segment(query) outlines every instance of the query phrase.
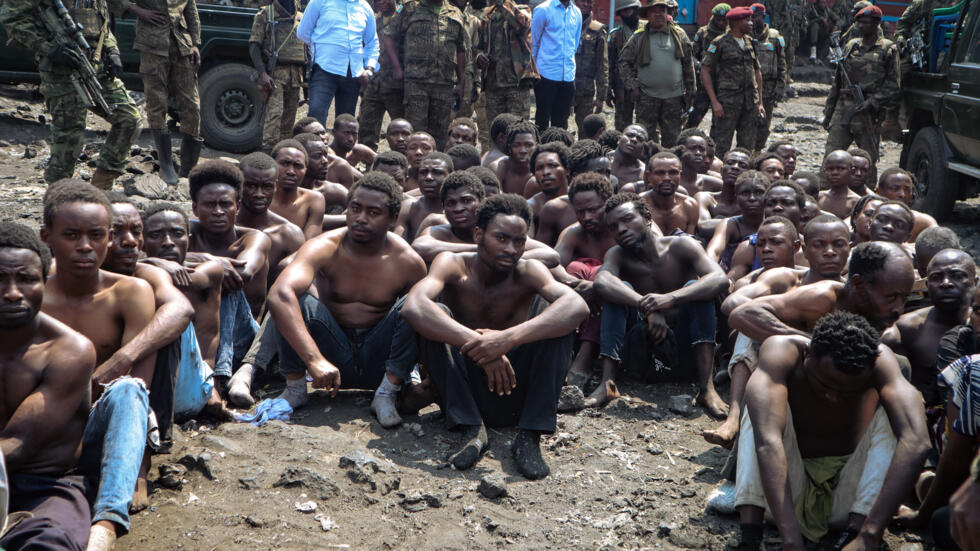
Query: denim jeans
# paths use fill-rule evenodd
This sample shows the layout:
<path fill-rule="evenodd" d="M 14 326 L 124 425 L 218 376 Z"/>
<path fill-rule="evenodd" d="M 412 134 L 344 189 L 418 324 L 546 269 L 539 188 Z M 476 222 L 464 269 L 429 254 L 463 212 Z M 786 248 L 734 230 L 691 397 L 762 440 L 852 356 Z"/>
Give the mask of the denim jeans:
<path fill-rule="evenodd" d="M 344 113 L 354 115 L 359 94 L 359 84 L 355 77 L 347 75 L 342 76 L 327 72 L 318 66 L 314 64 L 309 89 L 309 116 L 313 117 L 325 125 L 331 103 L 336 99 L 335 116 Z"/>
<path fill-rule="evenodd" d="M 271 314 L 267 313 L 264 317 L 260 325 L 258 332 L 254 338 L 248 351 L 242 359 L 242 363 L 248 363 L 253 365 L 256 370 L 265 371 L 278 353 L 278 332 L 276 328 L 275 322 L 272 318 Z"/>
<path fill-rule="evenodd" d="M 404 297 L 398 299 L 386 315 L 372 328 L 355 330 L 342 327 L 319 299 L 307 293 L 302 296 L 299 301 L 303 319 L 310 334 L 323 356 L 341 371 L 341 388 L 376 389 L 387 372 L 403 380 L 408 379 L 418 354 L 416 333 L 399 313 L 404 301 Z M 303 373 L 307 370 L 305 364 L 284 338 L 279 334 L 280 369 L 283 375 Z"/>
<path fill-rule="evenodd" d="M 259 327 L 252 315 L 249 303 L 243 290 L 239 290 L 222 295 L 220 309 L 219 341 L 216 356 L 214 375 L 218 376 L 231 377 L 234 369 L 238 366 L 245 355 Z"/>
<path fill-rule="evenodd" d="M 148 417 L 150 412 L 148 392 L 142 380 L 126 376 L 118 379 L 109 384 L 102 395 L 92 408 L 82 438 L 82 449 L 77 468 L 84 476 L 98 476 L 99 484 L 92 510 L 92 523 L 104 520 L 114 522 L 120 535 L 129 531 L 129 510 L 147 440 Z"/>
<path fill-rule="evenodd" d="M 658 344 L 651 343 L 647 335 L 648 325 L 636 309 L 619 304 L 607 303 L 603 305 L 601 317 L 600 355 L 623 363 L 626 370 L 649 382 L 686 379 L 694 375 L 695 371 L 691 354 L 695 345 L 703 343 L 714 343 L 716 332 L 716 314 L 713 300 L 680 303 L 675 309 L 676 315 L 665 340 Z"/>
<path fill-rule="evenodd" d="M 206 405 L 211 395 L 213 387 L 213 369 L 202 359 L 193 323 L 192 321 L 181 337 L 180 366 L 174 390 L 174 417 L 179 420 L 184 420 L 196 416 Z"/>

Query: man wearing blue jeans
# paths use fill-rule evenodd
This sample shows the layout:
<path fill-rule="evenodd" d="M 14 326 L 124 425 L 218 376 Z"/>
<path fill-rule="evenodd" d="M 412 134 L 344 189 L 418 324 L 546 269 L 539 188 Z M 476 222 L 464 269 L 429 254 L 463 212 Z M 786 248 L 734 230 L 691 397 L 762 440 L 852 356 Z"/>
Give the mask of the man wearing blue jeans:
<path fill-rule="evenodd" d="M 366 85 L 378 67 L 379 45 L 376 29 L 375 15 L 371 6 L 366 0 L 312 0 L 304 12 L 296 33 L 299 39 L 311 46 L 313 67 L 309 91 L 309 114 L 325 125 L 330 105 L 336 96 L 335 115 L 345 113 L 354 115 L 361 85 Z"/>
<path fill-rule="evenodd" d="M 574 97 L 574 82 L 576 70 L 575 55 L 579 45 L 582 21 L 582 14 L 578 7 L 570 0 L 547 0 L 534 9 L 532 16 L 532 54 L 541 78 L 535 86 L 536 111 L 535 122 L 540 132 L 549 127 L 567 128 L 568 121 Z"/>
<path fill-rule="evenodd" d="M 625 361 L 629 369 L 649 381 L 675 380 L 691 373 L 682 367 L 693 363 L 700 389 L 697 401 L 713 416 L 724 417 L 727 413 L 727 407 L 715 390 L 712 377 L 716 320 L 713 301 L 728 288 L 728 281 L 723 271 L 691 237 L 659 237 L 651 227 L 653 217 L 645 201 L 633 193 L 620 193 L 610 198 L 605 205 L 606 224 L 616 237 L 617 245 L 609 249 L 593 285 L 603 302 L 600 354 L 616 361 Z M 599 393 L 604 393 L 615 373 L 615 364 L 604 374 Z M 689 350 L 693 358 L 684 358 Z M 606 396 L 597 396 L 600 404 Z"/>

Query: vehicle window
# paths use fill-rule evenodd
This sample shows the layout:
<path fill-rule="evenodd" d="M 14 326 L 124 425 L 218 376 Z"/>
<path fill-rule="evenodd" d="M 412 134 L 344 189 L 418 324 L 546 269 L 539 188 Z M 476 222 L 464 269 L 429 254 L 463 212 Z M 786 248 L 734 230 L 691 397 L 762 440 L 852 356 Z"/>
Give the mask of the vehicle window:
<path fill-rule="evenodd" d="M 962 28 L 961 42 L 957 48 L 957 56 L 962 58 L 957 61 L 967 63 L 980 64 L 980 20 L 980 9 L 976 9 L 978 6 L 971 6 L 974 8 L 968 16 L 970 18 L 964 24 Z"/>

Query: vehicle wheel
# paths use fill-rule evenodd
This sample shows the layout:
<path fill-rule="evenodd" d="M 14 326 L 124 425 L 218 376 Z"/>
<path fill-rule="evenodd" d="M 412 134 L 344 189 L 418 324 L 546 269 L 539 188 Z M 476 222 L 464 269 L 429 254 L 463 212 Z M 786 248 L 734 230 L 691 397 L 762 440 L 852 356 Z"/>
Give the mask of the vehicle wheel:
<path fill-rule="evenodd" d="M 909 151 L 906 169 L 916 176 L 918 183 L 914 208 L 931 215 L 940 221 L 948 218 L 952 213 L 955 202 L 959 195 L 958 179 L 946 169 L 947 158 L 943 142 L 944 138 L 938 127 L 926 127 L 916 133 Z"/>
<path fill-rule="evenodd" d="M 216 66 L 204 73 L 199 82 L 201 109 L 202 134 L 208 146 L 219 150 L 236 153 L 242 153 L 256 150 L 261 146 L 262 130 L 265 103 L 256 84 L 252 79 L 254 69 L 243 64 L 229 63 Z"/>

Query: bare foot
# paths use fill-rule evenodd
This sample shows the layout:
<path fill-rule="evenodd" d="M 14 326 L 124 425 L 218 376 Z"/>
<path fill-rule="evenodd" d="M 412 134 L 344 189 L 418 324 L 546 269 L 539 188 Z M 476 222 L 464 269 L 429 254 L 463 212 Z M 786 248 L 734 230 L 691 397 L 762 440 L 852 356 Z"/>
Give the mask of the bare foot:
<path fill-rule="evenodd" d="M 220 421 L 234 421 L 234 414 L 227 408 L 218 393 L 217 388 L 213 388 L 212 393 L 204 409 L 204 413 L 216 418 Z"/>
<path fill-rule="evenodd" d="M 589 377 L 589 373 L 584 373 L 573 371 L 569 371 L 566 377 L 566 385 L 579 387 L 579 388 L 584 390 L 584 386 L 588 381 Z"/>
<path fill-rule="evenodd" d="M 130 506 L 130 514 L 134 514 L 145 510 L 148 506 L 148 500 L 147 481 L 145 477 L 140 477 L 137 481 L 132 502 Z"/>
<path fill-rule="evenodd" d="M 732 449 L 733 443 L 735 438 L 738 433 L 738 420 L 729 418 L 724 421 L 719 427 L 713 430 L 703 430 L 702 435 L 707 442 L 721 446 L 727 449 Z"/>
<path fill-rule="evenodd" d="M 596 388 L 585 401 L 585 407 L 601 407 L 614 399 L 619 398 L 620 394 L 618 388 L 613 380 L 607 379 Z"/>
<path fill-rule="evenodd" d="M 701 391 L 697 398 L 697 403 L 710 415 L 720 420 L 727 418 L 729 407 L 713 389 L 706 391 Z"/>

